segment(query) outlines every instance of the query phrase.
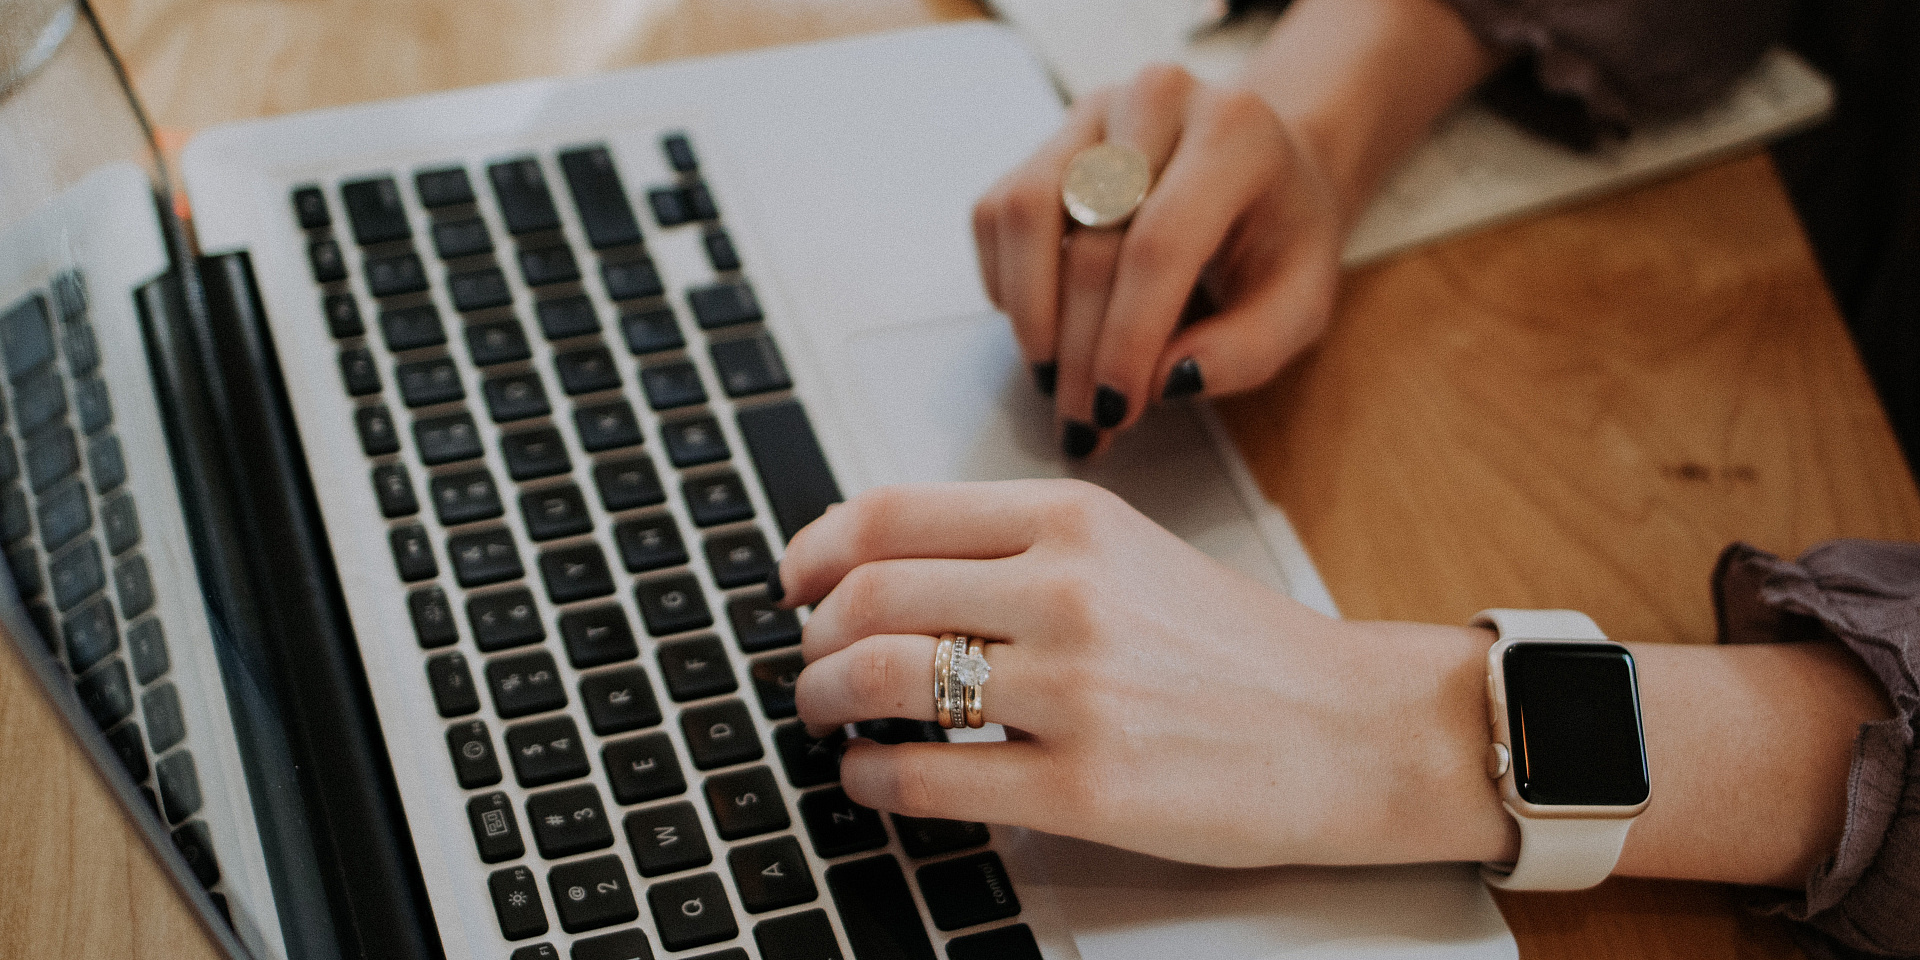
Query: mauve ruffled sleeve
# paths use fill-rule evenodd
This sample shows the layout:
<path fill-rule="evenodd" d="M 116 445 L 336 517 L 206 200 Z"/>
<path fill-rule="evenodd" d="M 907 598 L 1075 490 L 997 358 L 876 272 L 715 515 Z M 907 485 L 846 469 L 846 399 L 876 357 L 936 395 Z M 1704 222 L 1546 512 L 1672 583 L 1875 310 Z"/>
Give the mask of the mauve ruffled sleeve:
<path fill-rule="evenodd" d="M 1920 545 L 1842 539 L 1823 544 L 1789 562 L 1740 543 L 1725 550 L 1716 569 L 1714 593 L 1722 643 L 1838 640 L 1853 652 L 1885 689 L 1896 716 L 1862 726 L 1856 740 L 1847 793 L 1848 810 L 1838 849 L 1809 876 L 1804 894 L 1784 897 L 1767 909 L 1803 923 L 1818 935 L 1806 939 L 1810 952 L 1832 956 L 1920 956 L 1920 753 L 1915 750 L 1920 718 Z"/>

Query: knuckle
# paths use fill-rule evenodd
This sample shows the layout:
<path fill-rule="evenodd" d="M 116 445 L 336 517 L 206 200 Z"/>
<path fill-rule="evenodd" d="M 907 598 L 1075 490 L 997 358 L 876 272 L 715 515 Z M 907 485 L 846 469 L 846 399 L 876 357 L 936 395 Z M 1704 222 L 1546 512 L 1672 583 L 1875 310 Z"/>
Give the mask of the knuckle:
<path fill-rule="evenodd" d="M 1220 91 L 1209 100 L 1205 113 L 1205 123 L 1215 135 L 1233 135 L 1260 125 L 1270 125 L 1276 122 L 1271 108 L 1258 94 L 1243 88 L 1231 88 Z"/>
<path fill-rule="evenodd" d="M 893 659 L 873 643 L 861 644 L 852 664 L 847 681 L 850 695 L 859 704 L 879 705 L 892 703 L 900 699 L 899 671 Z"/>
<path fill-rule="evenodd" d="M 1009 188 L 1002 210 L 1004 222 L 1009 232 L 1021 236 L 1032 236 L 1041 232 L 1050 220 L 1057 219 L 1058 186 L 1027 176 Z"/>
<path fill-rule="evenodd" d="M 1170 234 L 1170 229 L 1161 220 L 1150 220 L 1137 224 L 1125 232 L 1120 253 L 1120 270 L 1126 274 L 1148 276 L 1160 272 L 1170 260 L 1180 254 L 1186 245 Z"/>

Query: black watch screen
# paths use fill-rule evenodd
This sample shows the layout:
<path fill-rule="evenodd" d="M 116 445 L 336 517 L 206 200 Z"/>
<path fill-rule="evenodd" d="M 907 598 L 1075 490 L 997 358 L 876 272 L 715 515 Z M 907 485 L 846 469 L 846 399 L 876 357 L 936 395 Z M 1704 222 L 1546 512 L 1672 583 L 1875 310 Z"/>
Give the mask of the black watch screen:
<path fill-rule="evenodd" d="M 1511 755 L 1517 792 L 1528 803 L 1544 805 L 1632 806 L 1648 799 L 1649 783 L 1633 660 L 1627 649 L 1617 643 L 1518 643 L 1504 652 L 1503 665 L 1510 725 Z"/>

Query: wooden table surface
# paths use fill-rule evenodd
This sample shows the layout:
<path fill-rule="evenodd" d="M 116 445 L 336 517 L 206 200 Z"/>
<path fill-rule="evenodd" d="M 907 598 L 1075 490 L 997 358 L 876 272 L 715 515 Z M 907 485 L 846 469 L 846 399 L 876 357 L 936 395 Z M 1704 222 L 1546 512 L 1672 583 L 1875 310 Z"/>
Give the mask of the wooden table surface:
<path fill-rule="evenodd" d="M 1788 555 L 1836 535 L 1920 540 L 1920 499 L 1770 162 L 1754 154 L 1622 195 L 1431 246 L 1350 276 L 1329 338 L 1292 373 L 1221 408 L 1258 478 L 1293 520 L 1346 616 L 1459 622 L 1483 606 L 1566 606 L 1587 610 L 1618 640 L 1711 642 L 1708 575 L 1719 548 L 1736 539 Z M 971 0 L 421 0 L 95 0 L 166 143 L 217 122 L 530 76 L 581 73 L 698 54 L 978 16 Z M 211 957 L 182 906 L 11 657 L 0 663 L 0 957 Z M 1498 896 L 1525 958 L 1800 956 L 1785 925 L 1741 910 L 1742 891 L 1710 885 L 1614 879 L 1593 892 Z"/>

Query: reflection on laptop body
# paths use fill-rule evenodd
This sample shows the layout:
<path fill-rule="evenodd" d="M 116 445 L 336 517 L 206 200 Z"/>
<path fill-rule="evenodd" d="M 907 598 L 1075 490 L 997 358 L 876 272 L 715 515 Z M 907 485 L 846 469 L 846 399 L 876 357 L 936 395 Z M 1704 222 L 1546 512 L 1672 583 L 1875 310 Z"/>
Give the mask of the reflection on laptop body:
<path fill-rule="evenodd" d="M 0 457 L 0 523 L 20 594 L 76 690 L 193 874 L 257 956 L 922 958 L 1128 956 L 1184 929 L 1205 943 L 1210 895 L 1221 918 L 1293 911 L 1227 950 L 1511 956 L 1512 943 L 1470 871 L 1212 872 L 1183 899 L 1151 887 L 1171 865 L 1065 845 L 1000 827 L 887 817 L 851 804 L 836 785 L 838 735 L 815 742 L 792 716 L 800 619 L 768 604 L 763 577 L 789 536 L 845 493 L 900 479 L 1062 475 L 1031 397 L 1008 385 L 1012 345 L 967 268 L 966 204 L 1055 125 L 1060 107 L 1028 55 L 1001 30 L 973 25 L 572 80 L 529 83 L 248 123 L 202 135 L 183 161 L 202 258 L 183 271 L 152 203 L 153 172 L 115 163 L 59 181 L 38 210 L 0 222 L 0 354 L 9 458 Z M 1331 611 L 1311 564 L 1202 410 L 1174 410 L 1092 475 L 1228 564 Z M 886 720 L 858 730 L 879 739 L 938 739 L 937 726 Z M 1340 900 L 1435 921 L 1376 927 Z M 1110 912 L 1126 902 L 1161 904 L 1131 931 Z"/>

